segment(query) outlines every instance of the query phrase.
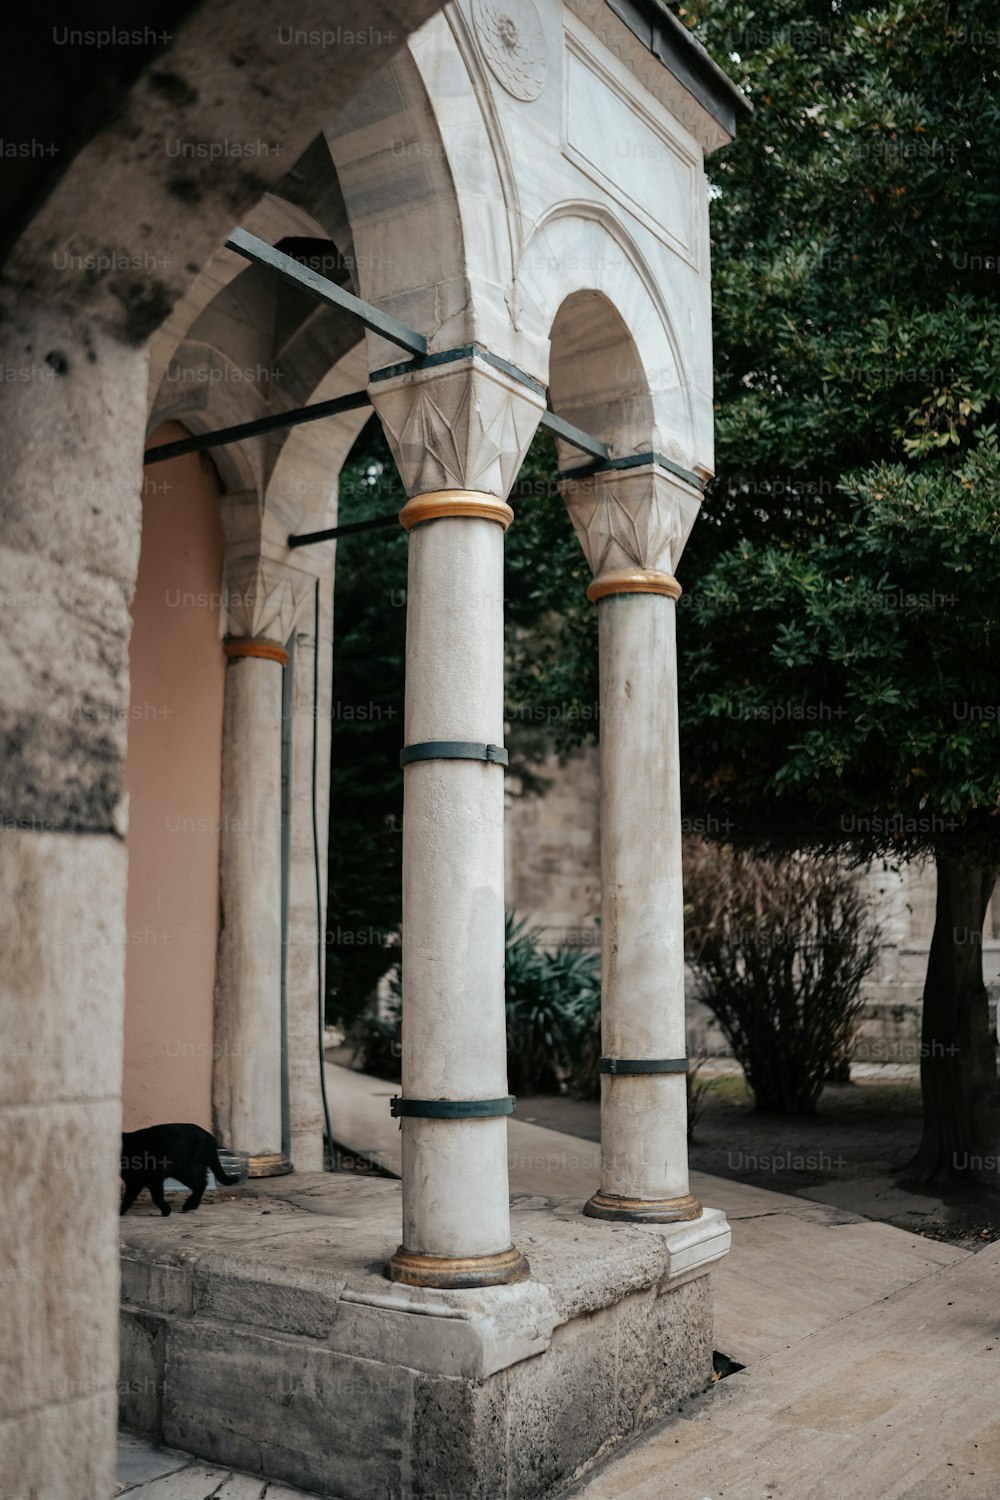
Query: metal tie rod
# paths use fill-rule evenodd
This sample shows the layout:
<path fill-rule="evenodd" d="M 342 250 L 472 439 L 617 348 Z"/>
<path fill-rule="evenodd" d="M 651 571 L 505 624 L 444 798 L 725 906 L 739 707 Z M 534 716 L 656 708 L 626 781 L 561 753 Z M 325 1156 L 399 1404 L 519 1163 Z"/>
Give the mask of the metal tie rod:
<path fill-rule="evenodd" d="M 348 535 L 399 526 L 398 510 L 390 514 L 361 521 L 349 523 L 311 533 L 293 535 L 288 537 L 288 546 L 292 549 L 309 545 L 321 541 L 332 540 Z"/>
<path fill-rule="evenodd" d="M 366 407 L 371 403 L 368 391 L 359 391 L 326 401 L 269 415 L 244 424 L 240 424 L 148 449 L 144 454 L 144 465 L 150 465 L 203 450 L 227 445 L 260 435 Z M 596 457 L 608 459 L 607 446 L 551 412 L 544 412 L 540 425 L 554 432 L 579 449 Z M 325 540 L 327 533 L 310 533 L 308 541 Z M 302 540 L 292 539 L 293 544 L 304 545 Z M 589 466 L 580 473 L 592 472 Z"/>
<path fill-rule="evenodd" d="M 399 519 L 395 515 L 358 523 L 350 523 L 309 533 L 289 535 L 287 545 L 292 549 L 338 538 L 354 531 L 378 529 L 393 524 Z M 553 413 L 545 411 L 539 424 L 556 433 L 569 443 L 592 455 L 608 458 L 608 448 L 602 443 Z M 579 471 L 588 474 L 596 472 L 599 465 L 587 465 Z"/>
<path fill-rule="evenodd" d="M 276 413 L 245 423 L 190 437 L 146 450 L 143 464 L 149 465 L 206 449 L 224 446 L 272 431 L 279 430 L 365 407 L 370 404 L 368 391 L 360 391 L 307 406 Z"/>
<path fill-rule="evenodd" d="M 600 460 L 607 460 L 610 455 L 608 445 L 550 411 L 545 411 L 539 424 L 580 450 L 587 453 Z"/>
<path fill-rule="evenodd" d="M 313 544 L 318 541 L 333 540 L 353 534 L 399 526 L 399 512 L 395 511 L 380 517 L 374 517 L 367 520 L 341 524 L 337 526 L 310 533 L 293 535 L 288 538 L 288 545 L 292 549 Z M 519 496 L 516 485 L 509 498 L 513 500 L 524 497 L 524 493 L 536 493 L 530 489 Z M 553 485 L 548 492 L 552 497 L 558 497 L 560 491 Z"/>
<path fill-rule="evenodd" d="M 250 261 L 273 271 L 292 284 L 322 301 L 354 316 L 367 328 L 414 355 L 423 356 L 427 351 L 427 342 L 424 336 L 373 305 L 355 296 L 343 288 L 241 228 L 237 228 L 225 242 L 226 247 Z"/>

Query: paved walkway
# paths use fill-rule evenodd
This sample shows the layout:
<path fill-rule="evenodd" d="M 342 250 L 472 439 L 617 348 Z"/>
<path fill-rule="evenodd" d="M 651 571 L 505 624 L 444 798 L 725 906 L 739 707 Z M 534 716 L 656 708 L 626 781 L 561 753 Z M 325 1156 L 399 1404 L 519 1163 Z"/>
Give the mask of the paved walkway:
<path fill-rule="evenodd" d="M 157 1447 L 131 1434 L 120 1432 L 118 1446 L 118 1474 L 116 1496 L 140 1497 L 144 1500 L 310 1500 L 303 1492 L 283 1484 L 208 1464 L 183 1452 Z"/>
<path fill-rule="evenodd" d="M 581 1500 L 911 1500 L 996 1500 L 1000 1493 L 1000 1243 L 976 1253 L 920 1237 L 833 1206 L 694 1172 L 691 1190 L 705 1203 L 725 1210 L 733 1226 L 733 1251 L 713 1272 L 715 1347 L 745 1369 L 730 1376 L 656 1429 L 647 1432 L 572 1491 Z M 126 1438 L 118 1492 L 153 1500 L 291 1500 L 298 1492 Z M 578 1199 L 588 1195 L 598 1181 L 599 1148 L 591 1142 L 515 1119 L 509 1122 L 511 1193 Z M 387 1108 L 394 1085 L 330 1065 L 328 1079 L 335 1137 L 350 1150 L 398 1176 L 401 1135 Z"/>
<path fill-rule="evenodd" d="M 943 1500 L 996 1500 L 1000 1495 L 1000 1243 L 973 1253 L 825 1204 L 694 1172 L 691 1189 L 702 1202 L 725 1210 L 733 1226 L 733 1250 L 712 1272 L 716 1348 L 745 1367 L 613 1459 L 574 1492 L 589 1500 Z M 586 1197 L 598 1182 L 599 1146 L 513 1118 L 509 1123 L 511 1192 Z M 400 1138 L 386 1101 L 399 1087 L 333 1066 L 327 1076 L 336 1139 L 398 1175 Z"/>

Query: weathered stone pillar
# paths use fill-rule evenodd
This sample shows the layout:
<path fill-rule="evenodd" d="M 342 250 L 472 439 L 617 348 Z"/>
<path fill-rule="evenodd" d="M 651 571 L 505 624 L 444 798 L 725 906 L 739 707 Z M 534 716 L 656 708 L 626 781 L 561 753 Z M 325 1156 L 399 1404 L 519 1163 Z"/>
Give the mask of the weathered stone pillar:
<path fill-rule="evenodd" d="M 225 572 L 229 632 L 224 646 L 228 659 L 224 707 L 220 850 L 221 915 L 216 985 L 213 1098 L 216 1134 L 226 1146 L 250 1154 L 250 1176 L 275 1175 L 292 1170 L 282 1144 L 281 911 L 281 781 L 282 673 L 287 661 L 286 643 L 311 580 L 269 561 L 253 558 L 229 563 Z"/>
<path fill-rule="evenodd" d="M 410 533 L 404 734 L 403 932 L 403 1095 L 392 1103 L 402 1125 L 403 1237 L 386 1271 L 392 1280 L 435 1287 L 472 1287 L 519 1280 L 528 1275 L 526 1259 L 511 1245 L 506 1120 L 514 1105 L 507 1093 L 504 996 L 503 689 L 503 535 L 513 516 L 505 501 L 543 409 L 542 392 L 468 357 L 426 373 L 373 381 L 371 391 L 410 499 L 399 517 Z"/>
<path fill-rule="evenodd" d="M 701 1207 L 689 1193 L 687 1156 L 683 906 L 675 626 L 675 602 L 682 590 L 671 573 L 671 549 L 682 533 L 681 511 L 696 502 L 695 492 L 656 465 L 605 472 L 564 487 L 564 497 L 595 576 L 587 594 L 599 607 L 602 933 L 601 1184 L 584 1209 L 594 1217 L 663 1223 L 700 1217 Z"/>
<path fill-rule="evenodd" d="M 129 609 L 139 556 L 146 358 L 94 323 L 48 300 L 2 291 L 0 408 L 4 441 L 4 480 L 0 511 L 0 1149 L 0 1494 L 62 1500 L 113 1493 L 117 1412 L 121 1086 L 123 1040 L 127 806 L 123 771 L 129 715 Z"/>

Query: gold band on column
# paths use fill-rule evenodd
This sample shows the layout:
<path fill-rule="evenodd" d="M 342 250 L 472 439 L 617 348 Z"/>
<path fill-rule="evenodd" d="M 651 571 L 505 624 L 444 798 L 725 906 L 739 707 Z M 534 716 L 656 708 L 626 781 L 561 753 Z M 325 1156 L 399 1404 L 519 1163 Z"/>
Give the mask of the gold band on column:
<path fill-rule="evenodd" d="M 646 1200 L 621 1198 L 598 1191 L 593 1194 L 584 1207 L 583 1213 L 587 1216 L 608 1220 L 654 1223 L 667 1223 L 687 1221 L 699 1218 L 703 1211 L 699 1202 L 690 1194 L 671 1200 Z"/>
<path fill-rule="evenodd" d="M 224 640 L 224 652 L 230 658 L 253 657 L 275 661 L 284 666 L 288 664 L 288 652 L 282 645 L 264 639 L 248 638 L 233 638 Z"/>
<path fill-rule="evenodd" d="M 492 1255 L 459 1258 L 434 1256 L 406 1251 L 401 1245 L 388 1262 L 385 1273 L 388 1279 L 407 1285 L 449 1289 L 473 1288 L 507 1284 L 528 1279 L 530 1272 L 529 1263 L 520 1251 L 514 1248 Z"/>
<path fill-rule="evenodd" d="M 675 600 L 679 598 L 682 592 L 681 586 L 673 575 L 662 571 L 637 569 L 615 570 L 601 575 L 594 579 L 587 590 L 587 598 L 596 603 L 602 598 L 624 593 L 648 593 L 664 595 Z"/>
<path fill-rule="evenodd" d="M 408 530 L 422 522 L 451 517 L 469 517 L 500 522 L 505 532 L 513 520 L 513 510 L 504 500 L 487 493 L 468 490 L 443 490 L 412 497 L 399 514 L 400 523 Z"/>

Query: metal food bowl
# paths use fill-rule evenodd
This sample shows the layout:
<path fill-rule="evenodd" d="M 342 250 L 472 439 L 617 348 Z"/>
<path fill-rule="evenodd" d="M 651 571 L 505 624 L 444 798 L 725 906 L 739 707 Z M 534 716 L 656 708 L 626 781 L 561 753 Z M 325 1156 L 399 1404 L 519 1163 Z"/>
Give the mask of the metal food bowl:
<path fill-rule="evenodd" d="M 249 1153 L 219 1147 L 218 1153 L 220 1165 L 226 1174 L 237 1178 L 237 1182 L 241 1184 L 248 1181 L 250 1157 Z M 213 1173 L 213 1183 L 215 1187 L 222 1186 L 215 1179 Z"/>

